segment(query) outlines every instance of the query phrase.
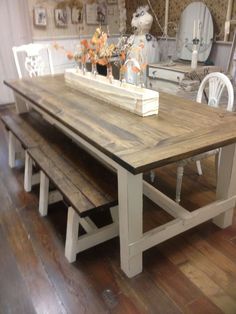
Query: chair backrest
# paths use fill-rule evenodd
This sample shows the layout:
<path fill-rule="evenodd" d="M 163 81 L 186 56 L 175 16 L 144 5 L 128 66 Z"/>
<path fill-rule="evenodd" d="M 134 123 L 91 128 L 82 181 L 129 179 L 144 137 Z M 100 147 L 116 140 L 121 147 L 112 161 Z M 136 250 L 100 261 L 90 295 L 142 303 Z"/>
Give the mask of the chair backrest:
<path fill-rule="evenodd" d="M 48 45 L 32 43 L 28 44 L 12 48 L 15 62 L 19 78 L 21 79 L 22 77 L 22 72 L 19 60 L 19 53 L 24 53 L 25 55 L 24 66 L 30 77 L 44 75 L 45 65 L 42 55 L 43 52 L 47 54 L 48 62 L 49 73 L 54 74 L 51 54 L 50 49 Z"/>
<path fill-rule="evenodd" d="M 228 111 L 232 111 L 233 110 L 234 102 L 234 92 L 232 84 L 229 79 L 225 74 L 217 72 L 213 72 L 213 73 L 208 74 L 203 80 L 200 85 L 197 95 L 197 102 L 202 102 L 202 97 L 207 84 L 209 84 L 208 101 L 208 105 L 214 107 L 218 107 L 224 88 L 226 88 L 228 93 L 228 102 L 226 110 Z"/>

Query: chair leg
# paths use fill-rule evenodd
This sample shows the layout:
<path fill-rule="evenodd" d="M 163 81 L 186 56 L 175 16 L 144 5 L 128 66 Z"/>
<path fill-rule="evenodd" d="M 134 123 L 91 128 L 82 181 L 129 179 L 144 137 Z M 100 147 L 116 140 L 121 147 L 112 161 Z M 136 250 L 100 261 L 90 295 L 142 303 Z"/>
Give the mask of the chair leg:
<path fill-rule="evenodd" d="M 184 166 L 178 166 L 177 169 L 177 176 L 176 191 L 176 202 L 179 203 L 180 201 L 181 190 L 182 186 L 182 182 L 184 171 Z"/>
<path fill-rule="evenodd" d="M 8 159 L 9 166 L 10 168 L 14 168 L 15 167 L 16 155 L 16 139 L 12 132 L 10 130 L 8 133 L 9 136 L 8 147 L 9 154 Z"/>
<path fill-rule="evenodd" d="M 48 212 L 48 208 L 49 192 L 49 180 L 47 176 L 45 175 L 43 171 L 40 171 L 40 187 L 39 204 L 39 211 L 41 215 L 42 216 L 46 216 Z"/>
<path fill-rule="evenodd" d="M 196 163 L 198 174 L 200 176 L 203 174 L 200 160 L 197 160 Z"/>
<path fill-rule="evenodd" d="M 153 184 L 155 180 L 155 173 L 152 169 L 150 172 L 150 179 Z"/>
<path fill-rule="evenodd" d="M 26 192 L 30 192 L 32 188 L 32 180 L 33 166 L 33 162 L 26 150 L 25 153 L 25 164 L 24 181 L 24 188 Z"/>

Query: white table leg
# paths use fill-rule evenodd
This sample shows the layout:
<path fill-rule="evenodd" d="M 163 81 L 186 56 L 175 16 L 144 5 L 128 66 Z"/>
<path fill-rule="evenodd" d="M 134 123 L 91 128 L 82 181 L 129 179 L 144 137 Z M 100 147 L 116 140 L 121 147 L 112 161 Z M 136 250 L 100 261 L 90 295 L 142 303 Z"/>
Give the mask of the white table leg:
<path fill-rule="evenodd" d="M 217 182 L 216 197 L 218 199 L 226 199 L 236 194 L 236 145 L 234 144 L 222 148 L 220 160 L 218 178 Z M 213 221 L 215 224 L 221 228 L 226 228 L 232 224 L 233 214 L 234 209 L 233 208 L 214 218 Z"/>
<path fill-rule="evenodd" d="M 142 271 L 142 252 L 140 252 L 136 255 L 131 258 L 129 247 L 130 244 L 138 240 L 142 237 L 143 233 L 143 185 L 142 174 L 134 175 L 122 168 L 118 168 L 118 189 L 119 223 L 120 246 L 121 264 L 121 268 L 125 273 L 128 277 L 132 277 L 138 274 Z"/>

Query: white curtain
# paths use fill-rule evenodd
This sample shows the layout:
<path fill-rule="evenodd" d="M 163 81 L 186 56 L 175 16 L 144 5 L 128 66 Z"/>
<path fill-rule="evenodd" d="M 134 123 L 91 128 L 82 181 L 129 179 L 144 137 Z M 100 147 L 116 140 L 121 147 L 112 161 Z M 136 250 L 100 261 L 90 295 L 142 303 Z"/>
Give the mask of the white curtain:
<path fill-rule="evenodd" d="M 31 26 L 29 16 L 28 0 L 0 0 L 0 105 L 9 103 L 13 101 L 13 96 L 11 91 L 3 84 L 3 80 L 9 80 L 17 78 L 17 74 L 13 58 L 12 47 L 31 42 L 32 41 Z"/>

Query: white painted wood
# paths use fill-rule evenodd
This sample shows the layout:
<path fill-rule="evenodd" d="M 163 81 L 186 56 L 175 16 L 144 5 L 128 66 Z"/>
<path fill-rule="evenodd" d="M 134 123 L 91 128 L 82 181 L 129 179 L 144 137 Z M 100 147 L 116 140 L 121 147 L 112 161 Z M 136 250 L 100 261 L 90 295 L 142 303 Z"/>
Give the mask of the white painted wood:
<path fill-rule="evenodd" d="M 8 140 L 8 153 L 9 151 L 8 159 L 8 163 L 10 168 L 14 168 L 15 167 L 16 155 L 16 139 L 14 135 L 10 130 L 8 133 L 9 142 Z"/>
<path fill-rule="evenodd" d="M 214 72 L 209 74 L 202 80 L 197 95 L 196 101 L 200 103 L 201 103 L 205 88 L 208 86 L 209 90 L 208 101 L 208 105 L 212 107 L 218 107 L 221 97 L 222 93 L 225 87 L 227 89 L 228 97 L 228 101 L 226 110 L 228 111 L 232 111 L 233 110 L 234 100 L 234 92 L 232 84 L 229 79 L 225 74 L 216 72 Z"/>
<path fill-rule="evenodd" d="M 128 277 L 132 277 L 141 272 L 142 270 L 142 254 L 141 252 L 131 258 L 130 254 L 129 245 L 134 242 L 140 240 L 142 236 L 143 222 L 143 189 L 142 174 L 137 175 L 133 175 L 124 169 L 120 167 L 118 170 L 118 198 L 120 230 L 119 234 L 120 236 L 120 246 L 121 264 L 121 268 L 125 273 Z"/>
<path fill-rule="evenodd" d="M 113 206 L 115 207 L 110 208 L 110 211 L 113 222 L 119 223 L 119 217 L 118 206 Z"/>
<path fill-rule="evenodd" d="M 43 171 L 40 171 L 40 187 L 39 204 L 39 211 L 41 215 L 42 216 L 46 216 L 48 211 L 49 190 L 49 180 L 47 176 L 45 175 Z"/>
<path fill-rule="evenodd" d="M 184 171 L 184 166 L 182 165 L 178 165 L 177 170 L 177 175 L 176 192 L 176 202 L 179 203 L 180 201 L 180 197 L 181 193 L 182 183 Z"/>
<path fill-rule="evenodd" d="M 53 191 L 50 191 L 49 194 L 48 201 L 48 205 L 53 204 L 59 202 L 63 200 L 63 197 L 61 193 L 57 190 Z"/>
<path fill-rule="evenodd" d="M 43 59 L 42 52 L 44 50 L 47 54 L 48 62 L 50 71 L 50 75 L 54 73 L 53 68 L 51 53 L 49 44 L 47 45 L 36 43 L 29 43 L 31 44 L 27 44 L 12 48 L 14 59 L 16 65 L 18 76 L 21 80 L 22 78 L 22 73 L 21 68 L 18 57 L 20 52 L 21 54 L 23 51 L 26 55 L 24 62 L 24 66 L 30 77 L 45 75 L 45 63 Z"/>
<path fill-rule="evenodd" d="M 236 145 L 234 144 L 222 148 L 221 153 L 219 165 L 219 170 L 217 183 L 216 196 L 217 199 L 226 199 L 232 197 L 236 192 Z M 233 212 L 235 205 L 234 203 L 228 211 L 213 219 L 214 223 L 221 228 L 225 228 L 231 225 L 233 217 Z"/>
<path fill-rule="evenodd" d="M 192 217 L 192 214 L 185 209 L 177 203 L 161 192 L 153 186 L 147 182 L 145 180 L 143 183 L 143 191 L 144 195 L 150 199 L 156 204 L 167 212 L 172 216 L 176 218 L 178 218 L 187 219 Z"/>
<path fill-rule="evenodd" d="M 66 236 L 65 251 L 65 255 L 67 259 L 70 263 L 74 262 L 76 259 L 77 250 L 76 247 L 78 240 L 78 235 L 80 218 L 76 211 L 71 207 L 69 207 L 68 210 L 67 227 Z"/>
<path fill-rule="evenodd" d="M 119 232 L 119 228 L 117 224 L 113 223 L 106 226 L 98 229 L 97 228 L 95 232 L 87 234 L 84 235 L 79 237 L 76 248 L 76 252 L 78 253 L 99 244 L 118 236 Z"/>
<path fill-rule="evenodd" d="M 101 228 L 97 228 L 97 227 L 89 217 L 81 218 L 76 211 L 70 206 L 68 210 L 67 231 L 66 236 L 65 255 L 70 263 L 74 262 L 78 253 L 115 237 L 119 234 L 119 228 L 117 223 L 112 223 L 109 225 Z M 78 236 L 79 228 L 79 223 L 87 233 L 81 236 Z"/>
<path fill-rule="evenodd" d="M 198 174 L 200 176 L 203 174 L 201 165 L 201 161 L 199 160 L 197 160 L 196 163 Z"/>
<path fill-rule="evenodd" d="M 228 3 L 226 17 L 225 26 L 224 41 L 227 41 L 229 36 L 230 30 L 230 23 L 232 12 L 233 4 L 233 0 L 228 0 Z"/>
<path fill-rule="evenodd" d="M 156 176 L 154 171 L 152 171 L 154 170 L 150 171 L 150 179 L 153 184 L 155 180 L 155 178 Z"/>
<path fill-rule="evenodd" d="M 236 196 L 234 196 L 227 200 L 221 200 L 214 202 L 195 211 L 191 219 L 185 219 L 178 218 L 165 224 L 151 230 L 147 232 L 143 235 L 142 239 L 132 243 L 129 245 L 130 255 L 135 257 L 139 253 L 144 251 L 177 235 L 214 217 L 214 216 L 219 215 L 224 212 L 226 212 L 235 205 Z"/>
<path fill-rule="evenodd" d="M 88 92 L 88 94 L 107 102 L 112 106 L 117 106 L 141 116 L 145 116 L 154 115 L 158 114 L 159 104 L 159 93 L 155 91 L 137 86 L 127 83 L 122 83 L 118 80 L 113 79 L 111 84 L 107 78 L 101 75 L 96 75 L 96 78 L 93 73 L 89 72 L 84 75 L 82 69 L 80 72 L 76 69 L 67 69 L 65 72 L 65 80 L 68 85 L 76 89 L 86 91 Z M 133 59 L 129 59 L 125 62 L 133 62 L 136 67 L 140 65 L 138 64 L 136 65 L 137 60 Z M 120 98 L 117 98 L 117 95 L 120 95 Z M 119 99 L 122 98 L 122 101 Z"/>
<path fill-rule="evenodd" d="M 95 230 L 98 229 L 94 222 L 88 217 L 86 217 L 82 219 L 81 217 L 80 222 L 81 225 L 87 233 L 91 233 Z"/>
<path fill-rule="evenodd" d="M 24 188 L 26 192 L 30 192 L 32 188 L 32 179 L 33 165 L 32 160 L 27 151 L 25 151 L 25 163 L 24 180 Z"/>

